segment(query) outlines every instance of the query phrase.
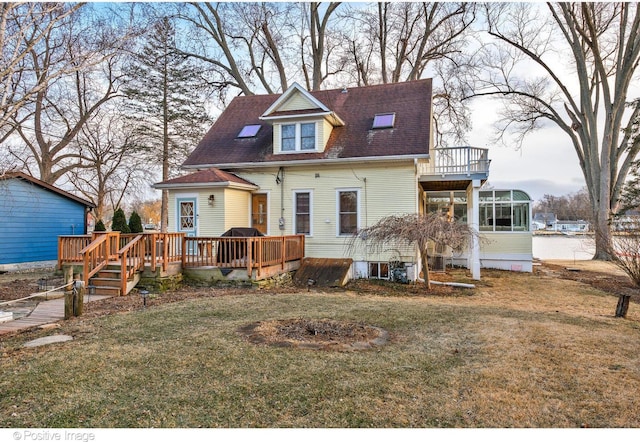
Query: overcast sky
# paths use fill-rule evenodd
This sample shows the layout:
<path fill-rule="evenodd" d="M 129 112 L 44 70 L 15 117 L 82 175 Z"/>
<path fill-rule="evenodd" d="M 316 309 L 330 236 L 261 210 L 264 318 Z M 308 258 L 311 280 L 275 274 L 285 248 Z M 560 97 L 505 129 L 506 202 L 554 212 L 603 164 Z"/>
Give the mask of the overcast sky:
<path fill-rule="evenodd" d="M 492 126 L 500 105 L 488 97 L 473 102 L 473 127 L 468 138 L 471 146 L 489 148 L 490 167 L 489 184 L 495 188 L 511 188 L 523 190 L 529 194 L 534 201 L 541 199 L 545 193 L 559 196 L 578 191 L 586 185 L 584 180 L 575 151 L 567 135 L 550 122 L 543 128 L 527 137 L 521 149 L 501 144 L 491 144 L 494 132 Z"/>

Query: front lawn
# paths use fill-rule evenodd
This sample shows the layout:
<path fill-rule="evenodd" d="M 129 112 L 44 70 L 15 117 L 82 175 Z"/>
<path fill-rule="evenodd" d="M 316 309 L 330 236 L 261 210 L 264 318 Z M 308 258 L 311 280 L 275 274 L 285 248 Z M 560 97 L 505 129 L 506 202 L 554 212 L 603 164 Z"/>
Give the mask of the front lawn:
<path fill-rule="evenodd" d="M 476 289 L 435 296 L 414 290 L 404 297 L 377 292 L 340 291 L 287 293 L 251 291 L 238 295 L 192 299 L 128 312 L 65 322 L 60 329 L 28 333 L 0 340 L 0 428 L 74 427 L 97 428 L 130 427 L 294 427 L 298 428 L 355 427 L 638 427 L 640 423 L 640 307 L 632 303 L 627 319 L 613 318 L 617 298 L 579 282 L 562 280 L 541 273 L 527 274 L 487 271 Z M 387 345 L 364 351 L 334 352 L 251 344 L 239 330 L 252 322 L 292 318 L 331 319 L 382 327 L 391 334 Z M 35 348 L 21 347 L 28 339 L 57 333 L 73 335 L 74 341 Z"/>

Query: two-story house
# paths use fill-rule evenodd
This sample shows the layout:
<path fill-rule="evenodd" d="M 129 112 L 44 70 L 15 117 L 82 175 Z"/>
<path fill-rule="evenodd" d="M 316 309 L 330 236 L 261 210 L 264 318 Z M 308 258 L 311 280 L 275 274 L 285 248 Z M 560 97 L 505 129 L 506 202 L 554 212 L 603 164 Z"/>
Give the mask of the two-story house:
<path fill-rule="evenodd" d="M 189 174 L 156 184 L 155 189 L 169 189 L 169 231 L 195 236 L 218 236 L 232 227 L 252 227 L 267 235 L 305 234 L 305 256 L 321 258 L 349 258 L 353 260 L 351 277 L 388 277 L 388 262 L 403 262 L 411 279 L 417 278 L 420 272 L 418 251 L 413 248 L 375 252 L 364 241 L 356 248 L 346 248 L 347 240 L 359 230 L 390 214 L 423 213 L 428 210 L 447 210 L 493 239 L 486 242 L 475 241 L 464 255 L 451 258 L 470 268 L 474 277 L 479 278 L 481 265 L 522 270 L 531 269 L 530 200 L 524 192 L 515 191 L 479 190 L 488 177 L 489 163 L 486 149 L 466 147 L 433 149 L 432 82 L 427 79 L 410 82 L 309 92 L 296 83 L 280 95 L 236 96 L 182 166 Z"/>

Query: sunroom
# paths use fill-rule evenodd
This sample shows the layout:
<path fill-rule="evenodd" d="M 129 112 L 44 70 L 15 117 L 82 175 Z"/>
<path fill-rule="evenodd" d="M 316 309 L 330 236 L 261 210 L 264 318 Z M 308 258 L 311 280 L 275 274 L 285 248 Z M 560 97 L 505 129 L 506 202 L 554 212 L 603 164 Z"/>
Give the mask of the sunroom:
<path fill-rule="evenodd" d="M 493 268 L 517 271 L 532 271 L 531 197 L 525 192 L 515 189 L 488 189 L 478 191 L 478 228 L 480 235 L 480 267 L 485 268 Z M 447 214 L 458 222 L 468 222 L 470 208 L 467 191 L 434 191 L 426 193 L 425 211 L 430 212 L 438 211 Z M 468 259 L 468 251 L 456 253 L 450 250 L 433 250 L 434 254 L 438 255 L 438 262 L 447 262 L 453 265 L 467 265 Z"/>

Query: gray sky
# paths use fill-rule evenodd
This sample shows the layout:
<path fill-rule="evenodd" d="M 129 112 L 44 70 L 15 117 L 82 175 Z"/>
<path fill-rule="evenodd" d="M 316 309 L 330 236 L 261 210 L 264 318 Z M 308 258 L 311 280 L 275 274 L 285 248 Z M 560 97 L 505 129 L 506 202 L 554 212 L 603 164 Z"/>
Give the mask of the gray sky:
<path fill-rule="evenodd" d="M 468 137 L 471 146 L 489 148 L 490 167 L 489 184 L 495 188 L 511 188 L 523 190 L 529 194 L 534 201 L 542 198 L 545 193 L 560 196 L 580 190 L 585 184 L 576 153 L 566 134 L 550 122 L 543 128 L 527 136 L 521 149 L 501 144 L 492 144 L 493 130 L 492 125 L 496 118 L 499 103 L 488 98 L 483 98 L 473 103 L 473 127 Z"/>

